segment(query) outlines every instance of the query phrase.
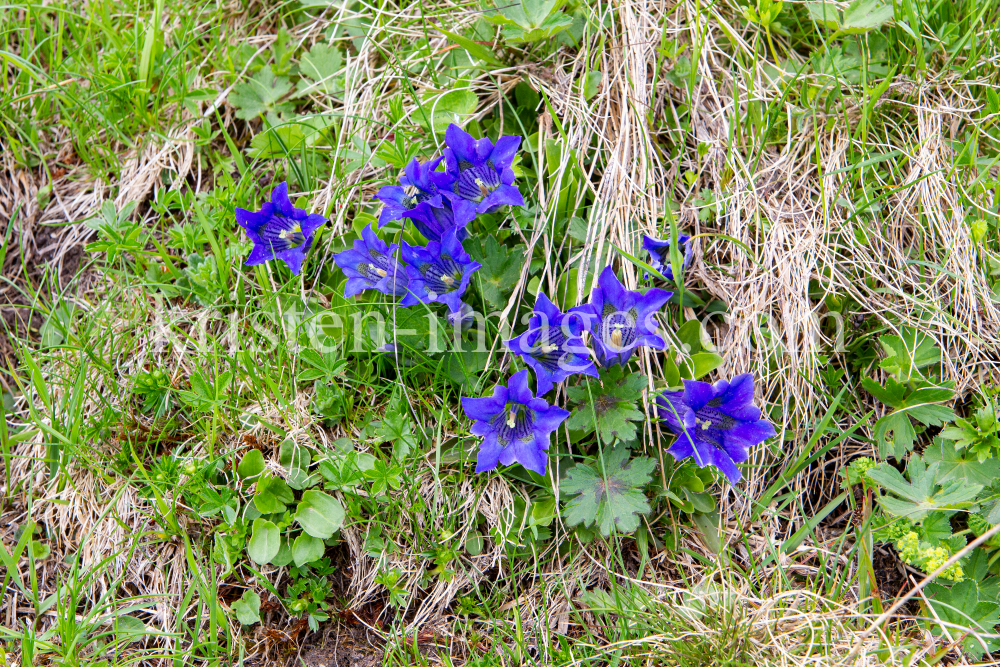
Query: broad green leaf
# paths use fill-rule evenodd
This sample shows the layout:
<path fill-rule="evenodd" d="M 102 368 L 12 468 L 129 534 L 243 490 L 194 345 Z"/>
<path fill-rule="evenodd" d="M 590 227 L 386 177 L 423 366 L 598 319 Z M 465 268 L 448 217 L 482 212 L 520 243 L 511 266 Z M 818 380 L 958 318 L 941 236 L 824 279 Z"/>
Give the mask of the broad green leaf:
<path fill-rule="evenodd" d="M 978 484 L 983 486 L 987 486 L 1000 477 L 1000 463 L 993 457 L 980 462 L 976 457 L 966 458 L 960 455 L 954 443 L 942 438 L 936 438 L 934 443 L 924 451 L 924 460 L 929 464 L 938 463 L 938 481 L 945 482 L 954 480 L 964 483 Z"/>
<path fill-rule="evenodd" d="M 686 372 L 682 374 L 689 379 L 698 380 L 724 364 L 724 357 L 712 352 L 700 352 L 693 355 L 688 359 L 684 361 L 683 365 Z"/>
<path fill-rule="evenodd" d="M 252 120 L 263 114 L 269 114 L 276 118 L 278 113 L 289 112 L 295 108 L 292 104 L 280 101 L 293 87 L 287 77 L 276 75 L 270 65 L 265 65 L 261 70 L 247 81 L 235 84 L 228 98 L 229 103 L 237 108 L 236 117 L 246 120 Z"/>
<path fill-rule="evenodd" d="M 340 50 L 336 47 L 321 43 L 317 43 L 300 59 L 299 72 L 303 77 L 297 84 L 297 95 L 318 94 L 333 96 L 341 94 L 344 90 L 344 75 L 337 75 L 343 66 L 343 58 Z"/>
<path fill-rule="evenodd" d="M 255 592 L 249 589 L 246 589 L 240 599 L 233 603 L 232 608 L 241 624 L 246 625 L 251 625 L 261 621 L 259 611 L 260 611 L 261 601 L 260 596 Z"/>
<path fill-rule="evenodd" d="M 894 17 L 893 3 L 880 0 L 854 0 L 844 12 L 841 24 L 841 31 L 850 34 L 865 32 L 880 27 Z"/>
<path fill-rule="evenodd" d="M 266 474 L 258 480 L 256 493 L 254 497 L 254 504 L 258 511 L 265 514 L 284 512 L 287 504 L 294 501 L 294 495 L 284 480 Z"/>
<path fill-rule="evenodd" d="M 905 413 L 921 422 L 923 424 L 929 426 L 938 426 L 953 421 L 956 417 L 954 411 L 945 406 L 934 404 L 922 404 L 904 408 Z"/>
<path fill-rule="evenodd" d="M 414 114 L 414 119 L 423 127 L 439 134 L 444 132 L 451 123 L 461 125 L 466 117 L 474 113 L 479 103 L 477 95 L 472 90 L 465 88 L 428 95 L 423 98 L 422 105 L 426 116 L 418 112 Z"/>
<path fill-rule="evenodd" d="M 840 13 L 835 5 L 831 2 L 824 2 L 821 0 L 805 3 L 808 12 L 811 18 L 819 24 L 830 30 L 839 30 L 841 25 L 840 22 Z"/>
<path fill-rule="evenodd" d="M 875 425 L 875 436 L 879 446 L 880 455 L 884 458 L 891 456 L 901 461 L 908 451 L 912 450 L 916 436 L 916 432 L 905 412 L 896 411 L 880 419 Z"/>
<path fill-rule="evenodd" d="M 520 275 L 524 261 L 524 248 L 511 249 L 500 243 L 491 235 L 481 242 L 466 243 L 470 256 L 483 265 L 473 276 L 472 280 L 488 303 L 496 308 L 503 308 Z"/>
<path fill-rule="evenodd" d="M 293 561 L 291 545 L 287 539 L 282 539 L 277 554 L 271 559 L 270 563 L 277 567 L 285 567 Z"/>
<path fill-rule="evenodd" d="M 296 520 L 308 534 L 316 538 L 329 539 L 341 526 L 345 517 L 345 511 L 340 502 L 322 491 L 314 490 L 304 491 L 295 515 Z"/>
<path fill-rule="evenodd" d="M 688 355 L 696 354 L 702 351 L 703 347 L 703 337 L 702 333 L 703 329 L 700 321 L 693 319 L 687 321 L 678 328 L 676 334 L 677 338 L 683 345 L 683 352 Z"/>
<path fill-rule="evenodd" d="M 644 420 L 646 415 L 636 408 L 636 401 L 641 399 L 643 390 L 647 385 L 646 377 L 638 374 L 623 375 L 620 365 L 601 373 L 601 382 L 587 380 L 580 386 L 569 387 L 567 391 L 571 399 L 577 404 L 566 423 L 568 429 L 589 432 L 597 432 L 603 443 L 610 444 L 616 440 L 627 443 L 635 440 L 637 435 L 636 426 L 633 422 Z"/>
<path fill-rule="evenodd" d="M 252 534 L 247 546 L 247 553 L 250 559 L 260 565 L 269 563 L 278 553 L 280 546 L 280 533 L 278 527 L 270 521 L 258 517 L 252 524 Z"/>
<path fill-rule="evenodd" d="M 264 471 L 265 465 L 265 460 L 260 450 L 254 449 L 250 449 L 243 457 L 237 468 L 237 475 L 244 480 L 258 476 Z"/>
<path fill-rule="evenodd" d="M 916 377 L 922 377 L 919 370 L 940 361 L 941 351 L 929 335 L 909 327 L 901 327 L 901 336 L 891 335 L 883 335 L 878 340 L 886 355 L 879 366 L 894 375 L 899 382 L 907 382 Z"/>
<path fill-rule="evenodd" d="M 306 132 L 301 124 L 292 123 L 269 128 L 252 137 L 248 154 L 251 158 L 283 158 L 299 154 L 307 143 Z"/>
<path fill-rule="evenodd" d="M 438 30 L 444 34 L 455 43 L 463 47 L 472 56 L 490 65 L 497 67 L 505 66 L 495 55 L 491 49 L 461 35 L 438 28 Z"/>
<path fill-rule="evenodd" d="M 881 463 L 866 472 L 868 478 L 893 495 L 881 496 L 878 501 L 886 511 L 893 515 L 906 517 L 914 521 L 921 521 L 931 511 L 939 510 L 962 509 L 972 506 L 977 496 L 983 487 L 978 484 L 972 484 L 951 480 L 942 483 L 937 480 L 938 464 L 927 466 L 919 456 L 912 456 L 906 469 L 909 476 L 909 482 L 894 468 L 886 463 Z"/>
<path fill-rule="evenodd" d="M 649 457 L 638 457 L 632 460 L 628 460 L 628 451 L 623 446 L 609 449 L 605 449 L 602 462 L 600 457 L 587 463 L 579 463 L 570 469 L 561 486 L 562 491 L 575 496 L 566 504 L 564 517 L 568 525 L 596 525 L 604 536 L 609 536 L 614 529 L 625 534 L 635 531 L 639 524 L 638 515 L 648 513 L 650 509 L 643 490 L 657 464 Z"/>
<path fill-rule="evenodd" d="M 884 387 L 873 380 L 866 377 L 861 380 L 862 387 L 883 404 L 892 408 L 902 407 L 905 394 L 905 387 L 891 378 L 887 378 L 886 383 Z"/>
<path fill-rule="evenodd" d="M 303 532 L 295 539 L 291 549 L 293 561 L 299 567 L 318 560 L 322 558 L 325 552 L 325 546 L 323 540 L 309 535 Z"/>
<path fill-rule="evenodd" d="M 925 597 L 935 613 L 924 613 L 927 619 L 923 622 L 931 628 L 932 633 L 939 635 L 944 634 L 943 627 L 932 620 L 935 616 L 942 621 L 970 629 L 971 633 L 963 642 L 964 649 L 977 658 L 1000 648 L 1000 640 L 996 636 L 995 626 L 1000 625 L 1000 605 L 980 594 L 978 583 L 971 579 L 967 579 L 948 588 L 937 583 L 929 584 L 925 590 Z M 959 636 L 961 632 L 952 626 L 947 629 L 950 636 Z M 972 633 L 980 635 L 977 639 Z"/>

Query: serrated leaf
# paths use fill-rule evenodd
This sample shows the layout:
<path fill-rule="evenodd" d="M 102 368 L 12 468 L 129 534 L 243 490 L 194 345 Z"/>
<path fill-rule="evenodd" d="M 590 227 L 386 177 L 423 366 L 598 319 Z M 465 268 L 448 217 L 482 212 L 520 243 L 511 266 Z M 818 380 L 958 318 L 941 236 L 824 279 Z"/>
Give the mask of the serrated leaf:
<path fill-rule="evenodd" d="M 948 512 L 930 512 L 923 520 L 920 525 L 920 529 L 923 538 L 935 545 L 952 537 L 952 533 L 950 521 L 950 516 Z"/>
<path fill-rule="evenodd" d="M 317 43 L 300 60 L 299 71 L 303 78 L 297 85 L 297 94 L 301 96 L 309 94 L 338 95 L 344 91 L 344 76 L 337 76 L 343 65 L 343 58 L 341 52 L 338 48 L 325 44 Z"/>
<path fill-rule="evenodd" d="M 318 560 L 322 558 L 325 552 L 325 546 L 323 540 L 309 535 L 305 533 L 301 533 L 294 541 L 291 548 L 292 558 L 295 564 L 299 567 Z"/>
<path fill-rule="evenodd" d="M 489 236 L 483 241 L 481 246 L 477 243 L 471 243 L 469 249 L 470 256 L 482 265 L 473 277 L 473 281 L 479 288 L 483 296 L 489 304 L 496 308 L 504 308 L 507 299 L 517 282 L 524 262 L 524 250 L 520 248 L 511 249 L 497 242 L 493 236 Z"/>
<path fill-rule="evenodd" d="M 905 387 L 891 378 L 887 378 L 885 386 L 880 385 L 872 379 L 866 377 L 861 380 L 862 387 L 883 404 L 893 408 L 902 407 L 905 394 Z"/>
<path fill-rule="evenodd" d="M 345 511 L 340 502 L 322 491 L 310 490 L 304 492 L 300 501 L 294 518 L 310 536 L 322 539 L 329 539 L 341 526 L 345 517 Z"/>
<path fill-rule="evenodd" d="M 260 617 L 259 612 L 261 604 L 260 596 L 254 591 L 246 589 L 240 599 L 233 603 L 232 608 L 241 624 L 246 625 L 251 625 L 260 621 Z"/>
<path fill-rule="evenodd" d="M 888 513 L 898 516 L 904 516 L 914 521 L 920 521 L 931 511 L 940 510 L 961 509 L 970 507 L 983 487 L 978 484 L 971 484 L 950 480 L 942 483 L 937 479 L 938 465 L 934 464 L 927 466 L 919 456 L 912 456 L 906 469 L 909 476 L 909 482 L 894 468 L 886 463 L 882 463 L 867 471 L 866 476 L 881 487 L 900 498 L 889 495 L 880 497 L 878 501 Z"/>
<path fill-rule="evenodd" d="M 942 626 L 937 624 L 932 620 L 935 616 L 942 621 L 971 629 L 970 636 L 964 640 L 963 646 L 972 656 L 980 657 L 986 652 L 991 652 L 1000 648 L 1000 638 L 996 637 L 995 627 L 1000 623 L 1000 605 L 980 594 L 978 583 L 971 579 L 967 579 L 948 588 L 936 583 L 929 584 L 926 589 L 927 601 L 933 609 L 933 614 L 928 613 L 926 622 L 934 634 L 943 634 Z M 957 636 L 961 632 L 951 625 L 947 631 L 953 636 Z M 977 639 L 972 633 L 980 635 Z"/>
<path fill-rule="evenodd" d="M 921 405 L 911 406 L 904 409 L 907 414 L 928 426 L 938 426 L 953 421 L 956 417 L 954 411 L 945 406 L 934 404 L 925 404 Z"/>
<path fill-rule="evenodd" d="M 811 18 L 819 24 L 831 30 L 837 30 L 841 27 L 840 20 L 840 13 L 834 4 L 830 2 L 817 1 L 819 2 L 806 2 L 806 8 Z"/>
<path fill-rule="evenodd" d="M 884 335 L 879 338 L 879 342 L 886 356 L 880 363 L 880 367 L 894 375 L 899 382 L 907 382 L 916 377 L 922 377 L 919 370 L 940 361 L 941 351 L 929 335 L 910 327 L 901 327 L 901 336 L 891 335 Z"/>
<path fill-rule="evenodd" d="M 924 451 L 924 460 L 929 464 L 938 463 L 938 478 L 941 482 L 956 481 L 987 486 L 1000 477 L 1000 463 L 993 457 L 980 462 L 975 458 L 965 458 L 960 456 L 954 443 L 938 437 L 933 444 Z"/>
<path fill-rule="evenodd" d="M 247 81 L 235 84 L 228 100 L 231 105 L 237 108 L 236 117 L 246 120 L 251 120 L 265 114 L 275 114 L 289 112 L 294 109 L 293 104 L 279 102 L 293 87 L 287 77 L 276 75 L 270 65 L 265 65 L 262 69 Z"/>
<path fill-rule="evenodd" d="M 252 534 L 247 546 L 247 553 L 251 560 L 260 565 L 268 564 L 278 553 L 280 546 L 280 531 L 274 523 L 258 517 L 252 524 Z"/>
<path fill-rule="evenodd" d="M 578 464 L 569 470 L 560 487 L 565 493 L 577 495 L 567 503 L 564 516 L 568 525 L 596 525 L 604 536 L 609 536 L 613 530 L 625 533 L 633 532 L 639 525 L 638 515 L 648 513 L 650 508 L 643 492 L 656 465 L 649 457 L 638 457 L 630 461 L 627 450 L 622 447 L 615 447 L 604 451 L 603 466 L 600 460 Z"/>
<path fill-rule="evenodd" d="M 854 0 L 844 12 L 840 30 L 849 34 L 864 32 L 880 27 L 894 17 L 894 11 L 892 3 L 884 3 L 879 0 Z"/>
<path fill-rule="evenodd" d="M 875 425 L 875 436 L 879 446 L 880 455 L 884 458 L 891 456 L 901 461 L 908 451 L 912 450 L 916 436 L 916 432 L 905 412 L 896 411 L 880 419 Z"/>
<path fill-rule="evenodd" d="M 587 380 L 583 385 L 568 388 L 569 397 L 577 404 L 566 424 L 569 429 L 590 432 L 597 432 L 602 442 L 609 444 L 617 440 L 626 443 L 635 440 L 637 434 L 635 421 L 645 420 L 645 414 L 636 408 L 636 401 L 642 398 L 642 391 L 648 385 L 645 375 L 633 374 L 623 375 L 621 367 L 617 366 L 601 373 L 601 382 Z"/>

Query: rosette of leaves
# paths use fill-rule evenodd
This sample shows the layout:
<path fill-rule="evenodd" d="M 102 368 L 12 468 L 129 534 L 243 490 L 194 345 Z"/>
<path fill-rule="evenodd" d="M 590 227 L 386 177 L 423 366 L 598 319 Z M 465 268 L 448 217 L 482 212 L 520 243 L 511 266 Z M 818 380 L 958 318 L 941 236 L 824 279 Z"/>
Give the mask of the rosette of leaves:
<path fill-rule="evenodd" d="M 984 567 L 981 572 L 975 572 L 973 576 L 949 587 L 935 582 L 926 587 L 924 597 L 933 611 L 927 610 L 921 615 L 933 634 L 943 635 L 945 626 L 953 637 L 961 634 L 961 627 L 971 630 L 962 642 L 963 648 L 971 655 L 979 657 L 1000 648 L 1000 640 L 996 636 L 996 627 L 1000 622 L 1000 607 L 995 596 L 989 594 L 977 579 L 981 580 L 987 574 Z M 950 625 L 944 626 L 934 620 L 935 618 Z"/>
<path fill-rule="evenodd" d="M 599 381 L 587 380 L 580 385 L 567 388 L 568 396 L 577 404 L 566 424 L 569 429 L 588 433 L 596 432 L 602 443 L 609 444 L 616 442 L 631 443 L 637 438 L 636 422 L 646 419 L 644 413 L 637 408 L 636 401 L 642 398 L 643 389 L 648 385 L 646 376 L 633 373 L 626 374 L 622 366 L 616 365 L 601 371 Z"/>
<path fill-rule="evenodd" d="M 989 404 L 981 407 L 967 418 L 956 419 L 954 425 L 942 430 L 941 437 L 952 440 L 956 450 L 963 450 L 972 455 L 981 463 L 991 459 L 995 460 L 1000 451 L 1000 424 L 998 420 L 996 406 Z"/>
<path fill-rule="evenodd" d="M 631 533 L 639 527 L 639 516 L 648 513 L 650 508 L 645 496 L 644 490 L 656 465 L 652 459 L 640 456 L 630 460 L 627 448 L 620 446 L 604 450 L 603 454 L 593 459 L 577 464 L 569 470 L 561 485 L 561 491 L 574 496 L 565 505 L 564 516 L 567 525 L 595 525 L 605 537 L 615 530 L 622 533 Z"/>
<path fill-rule="evenodd" d="M 866 477 L 888 493 L 878 498 L 878 502 L 886 512 L 894 516 L 904 517 L 916 523 L 922 522 L 931 512 L 969 509 L 974 505 L 984 486 L 958 480 L 953 477 L 945 480 L 940 477 L 940 463 L 926 464 L 921 457 L 916 455 L 911 457 L 906 470 L 908 479 L 892 466 L 884 462 L 866 471 Z"/>

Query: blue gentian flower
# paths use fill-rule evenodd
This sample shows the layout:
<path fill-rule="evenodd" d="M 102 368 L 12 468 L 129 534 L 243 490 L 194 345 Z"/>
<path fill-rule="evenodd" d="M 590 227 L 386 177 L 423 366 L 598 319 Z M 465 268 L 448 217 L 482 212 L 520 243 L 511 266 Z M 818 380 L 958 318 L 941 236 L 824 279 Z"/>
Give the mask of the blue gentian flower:
<path fill-rule="evenodd" d="M 513 375 L 510 379 L 507 387 L 497 386 L 492 397 L 460 399 L 465 413 L 475 421 L 469 432 L 484 438 L 478 452 L 476 473 L 494 469 L 498 464 L 509 465 L 516 462 L 541 475 L 545 475 L 550 434 L 570 415 L 568 411 L 548 404 L 544 399 L 534 397 L 528 385 L 528 371 L 524 369 Z"/>
<path fill-rule="evenodd" d="M 592 290 L 589 303 L 572 309 L 569 313 L 579 313 L 587 321 L 599 362 L 606 368 L 618 363 L 624 366 L 637 348 L 645 346 L 663 350 L 666 345 L 663 339 L 655 333 L 657 326 L 654 316 L 672 296 L 672 292 L 654 288 L 644 293 L 626 290 L 610 267 L 605 267 L 598 279 L 598 286 Z"/>
<path fill-rule="evenodd" d="M 253 248 L 245 263 L 248 267 L 258 265 L 276 258 L 283 260 L 294 275 L 298 275 L 306 253 L 311 247 L 316 230 L 326 222 L 326 218 L 317 214 L 308 214 L 306 210 L 293 207 L 289 199 L 287 182 L 281 182 L 271 193 L 270 201 L 263 204 L 260 211 L 253 212 L 237 207 L 235 211 L 235 217 L 253 243 Z"/>
<path fill-rule="evenodd" d="M 414 247 L 402 242 L 402 256 L 407 265 L 409 281 L 408 292 L 399 305 L 408 306 L 423 303 L 441 302 L 446 304 L 451 312 L 459 311 L 462 304 L 461 298 L 468 286 L 472 274 L 481 267 L 480 263 L 472 261 L 457 238 L 457 229 L 453 228 L 445 233 L 440 243 L 431 241 L 426 247 Z"/>
<path fill-rule="evenodd" d="M 422 164 L 415 158 L 405 167 L 400 186 L 383 186 L 375 196 L 385 204 L 379 218 L 379 228 L 391 221 L 409 218 L 425 238 L 431 241 L 440 242 L 444 232 L 453 227 L 459 227 L 458 240 L 463 240 L 468 235 L 464 227 L 476 217 L 476 204 L 462 200 L 453 201 L 442 197 L 432 177 L 443 156 Z M 407 187 L 413 188 L 413 194 L 406 194 Z"/>
<path fill-rule="evenodd" d="M 456 125 L 451 123 L 445 133 L 446 148 L 444 154 L 447 170 L 443 173 L 433 173 L 432 177 L 440 190 L 457 207 L 462 200 L 475 204 L 477 213 L 492 212 L 502 205 L 524 206 L 524 200 L 517 187 L 513 184 L 515 177 L 511 165 L 521 142 L 520 136 L 501 136 L 495 145 L 487 137 L 477 140 Z"/>
<path fill-rule="evenodd" d="M 753 404 L 754 382 L 751 374 L 740 374 L 729 382 L 722 380 L 714 384 L 684 379 L 684 390 L 680 392 L 667 392 L 657 399 L 659 416 L 679 438 L 667 451 L 678 460 L 692 456 L 699 467 L 714 465 L 734 484 L 741 479 L 741 473 L 736 464 L 747 460 L 750 448 L 776 435 L 773 423 L 761 417 L 761 411 Z"/>
<path fill-rule="evenodd" d="M 399 220 L 420 203 L 429 202 L 440 207 L 442 198 L 430 176 L 444 157 L 440 157 L 422 164 L 415 157 L 404 169 L 404 174 L 400 176 L 400 185 L 393 185 L 383 186 L 375 196 L 385 204 L 380 214 L 379 223 L 380 228 L 391 221 Z M 414 188 L 413 194 L 407 194 L 406 187 Z"/>
<path fill-rule="evenodd" d="M 536 392 L 540 396 L 549 392 L 555 384 L 574 374 L 582 374 L 598 378 L 598 372 L 581 337 L 584 326 L 583 318 L 573 313 L 564 314 L 553 304 L 544 293 L 539 292 L 534 308 L 533 314 L 528 323 L 528 330 L 521 335 L 505 342 L 506 346 L 516 354 L 520 355 L 526 364 L 534 370 L 536 379 Z"/>
<path fill-rule="evenodd" d="M 367 289 L 374 289 L 384 294 L 401 297 L 407 293 L 408 277 L 405 266 L 398 261 L 398 245 L 394 244 L 388 246 L 378 238 L 369 224 L 362 232 L 362 239 L 355 241 L 353 248 L 334 255 L 333 259 L 348 278 L 345 288 L 345 297 L 351 297 Z"/>
<path fill-rule="evenodd" d="M 674 279 L 672 267 L 670 263 L 670 239 L 661 240 L 643 234 L 643 248 L 648 251 L 650 258 L 649 264 L 657 271 L 670 280 Z M 678 234 L 678 242 L 682 255 L 682 268 L 687 269 L 693 261 L 693 248 L 690 242 L 690 235 Z M 650 275 L 646 274 L 647 280 Z"/>
<path fill-rule="evenodd" d="M 470 329 L 475 320 L 475 312 L 472 306 L 462 301 L 459 309 L 454 311 L 449 312 L 446 319 L 451 327 L 460 327 L 463 332 Z"/>

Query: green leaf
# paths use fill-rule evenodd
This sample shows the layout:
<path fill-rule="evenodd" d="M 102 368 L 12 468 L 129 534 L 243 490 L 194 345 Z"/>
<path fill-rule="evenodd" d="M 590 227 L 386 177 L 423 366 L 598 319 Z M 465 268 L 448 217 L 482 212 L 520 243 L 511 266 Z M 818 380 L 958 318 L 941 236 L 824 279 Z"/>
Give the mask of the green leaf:
<path fill-rule="evenodd" d="M 684 371 L 682 373 L 687 379 L 698 380 L 724 364 L 724 357 L 712 352 L 699 352 L 683 362 Z"/>
<path fill-rule="evenodd" d="M 840 19 L 840 13 L 835 5 L 830 2 L 824 2 L 822 1 L 804 3 L 811 18 L 819 24 L 830 30 L 839 30 L 841 26 Z"/>
<path fill-rule="evenodd" d="M 978 583 L 971 579 L 967 579 L 948 588 L 937 583 L 929 584 L 925 590 L 927 601 L 933 609 L 934 614 L 928 613 L 924 623 L 929 626 L 934 634 L 943 635 L 943 628 L 932 620 L 935 616 L 944 622 L 967 628 L 978 635 L 996 635 L 995 627 L 1000 623 L 1000 605 L 980 594 Z M 996 637 L 977 637 L 971 634 L 963 642 L 964 649 L 974 656 L 981 657 L 986 652 L 991 652 L 1000 648 L 1000 640 Z M 948 626 L 948 631 L 953 637 L 962 634 L 953 626 Z"/>
<path fill-rule="evenodd" d="M 314 490 L 307 490 L 303 494 L 295 515 L 296 520 L 308 534 L 316 538 L 329 539 L 341 526 L 345 517 L 345 511 L 340 502 L 322 491 Z"/>
<path fill-rule="evenodd" d="M 588 72 L 583 82 L 583 94 L 585 99 L 589 101 L 596 96 L 599 91 L 601 82 L 603 75 L 601 71 L 595 70 L 594 71 Z"/>
<path fill-rule="evenodd" d="M 627 443 L 635 440 L 637 435 L 635 421 L 645 420 L 645 414 L 636 408 L 636 400 L 641 399 L 643 390 L 647 385 L 646 376 L 633 373 L 624 376 L 621 366 L 615 366 L 601 373 L 601 381 L 587 380 L 582 385 L 568 388 L 569 397 L 577 404 L 566 424 L 569 429 L 588 432 L 597 432 L 603 443 L 610 444 L 616 440 Z"/>
<path fill-rule="evenodd" d="M 252 534 L 247 546 L 247 553 L 251 560 L 260 565 L 266 564 L 272 561 L 278 553 L 280 546 L 280 533 L 278 527 L 270 521 L 257 517 L 252 524 Z"/>
<path fill-rule="evenodd" d="M 933 404 L 925 404 L 923 405 L 909 406 L 904 409 L 907 414 L 916 419 L 926 426 L 939 426 L 945 423 L 953 421 L 956 417 L 954 411 L 945 406 Z"/>
<path fill-rule="evenodd" d="M 906 390 L 905 386 L 897 382 L 891 378 L 887 378 L 886 383 L 884 388 L 872 379 L 866 377 L 861 380 L 862 387 L 878 400 L 884 405 L 895 408 L 902 407 Z"/>
<path fill-rule="evenodd" d="M 278 113 L 285 113 L 294 110 L 293 104 L 279 102 L 293 87 L 287 77 L 274 74 L 270 65 L 266 65 L 248 81 L 235 84 L 228 98 L 229 103 L 237 108 L 236 117 L 246 120 L 252 120 L 263 114 L 269 114 L 276 117 Z"/>
<path fill-rule="evenodd" d="M 426 118 L 424 114 L 418 112 L 413 116 L 421 126 L 438 134 L 443 133 L 451 123 L 461 125 L 466 117 L 474 113 L 478 105 L 478 97 L 471 89 L 463 88 L 428 95 L 423 98 L 422 103 Z"/>
<path fill-rule="evenodd" d="M 288 485 L 282 479 L 266 475 L 257 481 L 257 490 L 254 496 L 254 504 L 258 511 L 265 514 L 284 512 L 287 504 L 294 501 L 294 495 Z"/>
<path fill-rule="evenodd" d="M 933 444 L 924 451 L 924 460 L 929 464 L 938 464 L 938 481 L 945 482 L 954 480 L 967 484 L 975 484 L 987 486 L 1000 477 L 1000 463 L 993 457 L 980 462 L 976 457 L 968 458 L 960 456 L 954 442 L 941 438 L 936 438 Z"/>
<path fill-rule="evenodd" d="M 496 67 L 502 67 L 505 65 L 495 55 L 492 50 L 472 40 L 455 33 L 438 28 L 438 30 L 444 34 L 455 43 L 463 47 L 472 57 L 476 58 Z"/>
<path fill-rule="evenodd" d="M 482 295 L 490 305 L 496 308 L 503 308 L 520 275 L 524 260 L 524 248 L 511 249 L 499 243 L 493 236 L 488 236 L 481 244 L 473 243 L 469 245 L 470 255 L 483 266 L 473 276 L 473 281 L 479 288 Z"/>
<path fill-rule="evenodd" d="M 318 560 L 322 558 L 325 552 L 325 546 L 323 540 L 309 535 L 303 532 L 295 539 L 291 550 L 294 563 L 299 567 Z"/>
<path fill-rule="evenodd" d="M 879 338 L 879 342 L 886 356 L 880 363 L 881 368 L 893 374 L 899 382 L 908 382 L 915 377 L 921 377 L 919 369 L 938 363 L 941 357 L 941 351 L 929 335 L 908 327 L 901 327 L 901 336 L 891 335 L 884 335 Z"/>
<path fill-rule="evenodd" d="M 907 415 L 903 412 L 897 411 L 883 417 L 875 425 L 875 438 L 879 445 L 880 455 L 884 458 L 892 456 L 901 461 L 907 452 L 911 450 L 916 437 L 916 432 Z"/>
<path fill-rule="evenodd" d="M 561 486 L 563 492 L 577 495 L 566 504 L 564 517 L 568 525 L 597 525 L 605 537 L 615 530 L 625 533 L 633 532 L 639 525 L 638 515 L 648 513 L 650 509 L 643 490 L 657 464 L 651 459 L 643 456 L 628 461 L 628 451 L 622 446 L 604 450 L 603 462 L 599 458 L 588 463 L 580 463 L 571 468 Z"/>
<path fill-rule="evenodd" d="M 937 479 L 938 465 L 934 464 L 927 466 L 919 456 L 912 456 L 906 469 L 909 476 L 909 482 L 893 467 L 886 463 L 882 463 L 868 470 L 866 474 L 868 478 L 893 495 L 879 497 L 879 502 L 888 513 L 897 516 L 903 516 L 914 521 L 921 521 L 931 510 L 962 509 L 972 506 L 977 496 L 983 487 L 978 484 L 963 483 L 953 479 L 943 482 Z"/>
<path fill-rule="evenodd" d="M 260 475 L 264 471 L 265 465 L 265 460 L 260 450 L 254 449 L 250 449 L 243 457 L 237 468 L 237 474 L 243 481 Z"/>
<path fill-rule="evenodd" d="M 307 143 L 306 132 L 302 125 L 297 123 L 292 123 L 269 128 L 255 135 L 251 140 L 248 156 L 255 158 L 282 158 L 298 154 Z"/>
<path fill-rule="evenodd" d="M 884 3 L 879 0 L 854 0 L 844 12 L 840 30 L 848 34 L 862 33 L 880 27 L 892 19 L 894 15 L 893 3 Z"/>
<path fill-rule="evenodd" d="M 281 443 L 279 451 L 279 462 L 288 472 L 287 482 L 292 489 L 301 490 L 313 485 L 319 480 L 315 476 L 311 480 L 308 471 L 311 461 L 311 454 L 307 448 L 296 444 L 292 439 L 286 439 Z"/>
<path fill-rule="evenodd" d="M 336 76 L 343 66 L 343 58 L 340 50 L 336 47 L 321 43 L 317 43 L 300 59 L 299 72 L 303 77 L 296 86 L 298 96 L 310 94 L 321 94 L 327 96 L 336 96 L 344 92 L 344 75 Z"/>
<path fill-rule="evenodd" d="M 233 603 L 232 608 L 241 624 L 246 625 L 251 625 L 261 621 L 259 611 L 260 611 L 261 601 L 260 596 L 255 592 L 249 589 L 246 589 L 240 599 Z"/>

